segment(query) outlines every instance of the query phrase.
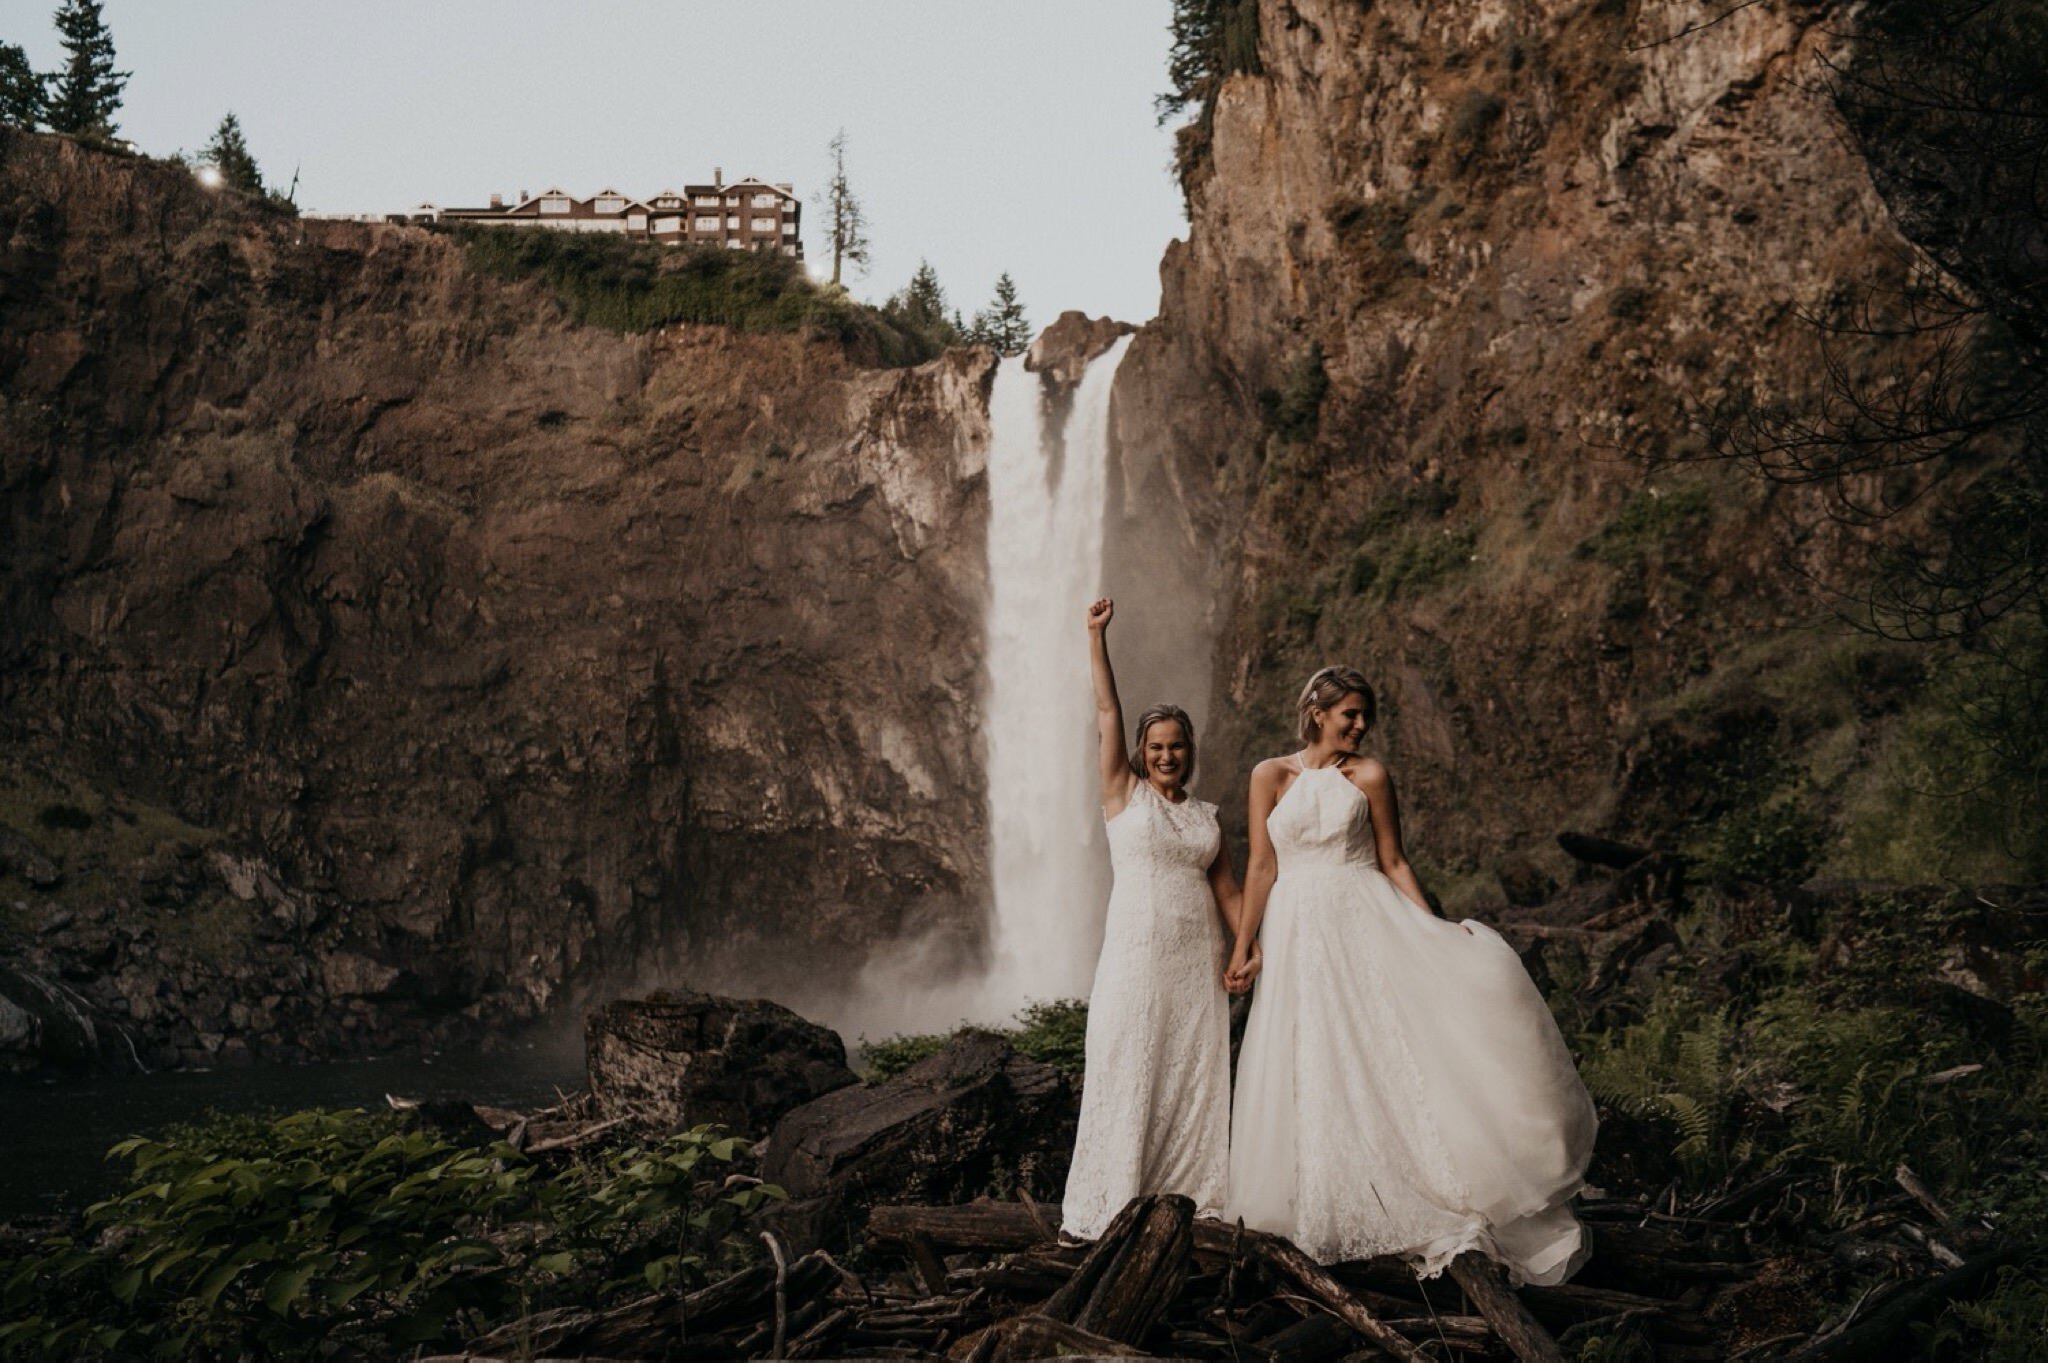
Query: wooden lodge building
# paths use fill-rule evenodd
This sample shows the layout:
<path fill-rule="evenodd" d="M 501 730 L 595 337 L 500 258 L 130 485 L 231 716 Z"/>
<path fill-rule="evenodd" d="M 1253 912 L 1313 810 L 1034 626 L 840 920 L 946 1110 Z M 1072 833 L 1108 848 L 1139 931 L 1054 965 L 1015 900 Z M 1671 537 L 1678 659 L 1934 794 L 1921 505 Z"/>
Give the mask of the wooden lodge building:
<path fill-rule="evenodd" d="M 552 230 L 613 232 L 666 245 L 704 245 L 757 250 L 776 250 L 801 260 L 803 253 L 800 231 L 801 203 L 790 184 L 746 179 L 727 185 L 720 170 L 715 170 L 713 182 L 664 191 L 641 200 L 607 188 L 588 198 L 578 198 L 556 187 L 530 197 L 522 190 L 517 202 L 508 205 L 496 194 L 486 208 L 422 206 L 413 213 L 395 216 L 402 221 L 547 228 Z"/>

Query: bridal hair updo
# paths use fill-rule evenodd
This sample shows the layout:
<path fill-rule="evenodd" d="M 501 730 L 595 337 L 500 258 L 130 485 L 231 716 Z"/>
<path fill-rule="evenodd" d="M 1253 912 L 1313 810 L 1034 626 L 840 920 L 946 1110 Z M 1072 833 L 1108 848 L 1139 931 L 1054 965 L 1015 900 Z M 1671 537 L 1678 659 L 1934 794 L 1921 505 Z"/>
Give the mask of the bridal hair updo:
<path fill-rule="evenodd" d="M 1376 696 L 1368 680 L 1357 670 L 1348 666 L 1334 665 L 1322 668 L 1310 677 L 1298 699 L 1298 733 L 1304 743 L 1316 742 L 1319 727 L 1313 713 L 1316 709 L 1329 710 L 1348 694 L 1359 694 L 1362 700 L 1368 732 L 1376 719 Z"/>
<path fill-rule="evenodd" d="M 1185 789 L 1191 785 L 1196 767 L 1197 750 L 1195 728 L 1186 711 L 1176 705 L 1160 704 L 1146 709 L 1136 721 L 1134 742 L 1129 758 L 1131 769 L 1141 780 L 1148 779 L 1143 755 L 1143 751 L 1149 729 L 1153 724 L 1166 720 L 1176 720 L 1181 726 L 1188 745 L 1188 758 L 1181 774 L 1181 786 Z"/>

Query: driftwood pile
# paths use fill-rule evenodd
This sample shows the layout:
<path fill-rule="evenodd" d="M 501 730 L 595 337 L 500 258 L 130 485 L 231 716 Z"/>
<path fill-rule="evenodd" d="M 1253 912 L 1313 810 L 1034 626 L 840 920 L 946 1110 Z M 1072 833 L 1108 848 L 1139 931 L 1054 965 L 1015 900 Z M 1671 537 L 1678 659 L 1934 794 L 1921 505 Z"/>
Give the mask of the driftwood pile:
<path fill-rule="evenodd" d="M 1988 1227 L 1959 1223 L 1902 1167 L 1899 1194 L 1820 1243 L 1799 1232 L 1809 1188 L 1775 1174 L 1696 1203 L 1598 1198 L 1580 1203 L 1597 1255 L 1579 1280 L 1558 1286 L 1510 1288 L 1492 1263 L 1467 1254 L 1440 1279 L 1424 1281 L 1390 1258 L 1323 1267 L 1282 1238 L 1195 1217 L 1185 1197 L 1138 1198 L 1093 1245 L 1062 1243 L 1055 1204 L 983 1201 L 957 1206 L 882 1206 L 871 1210 L 855 1271 L 823 1251 L 792 1257 L 767 1235 L 768 1259 L 691 1294 L 655 1293 L 612 1309 L 545 1311 L 477 1339 L 461 1359 L 920 1358 L 992 1363 L 1052 1357 L 1141 1357 L 1264 1363 L 1426 1359 L 1562 1363 L 1598 1339 L 1668 1363 L 1746 1360 L 1841 1363 L 1894 1359 L 1913 1322 L 1929 1320 L 1950 1302 L 1980 1294 L 2018 1253 L 1992 1244 Z M 1805 1289 L 1831 1273 L 1866 1271 L 1878 1259 L 1895 1275 L 1816 1331 Z"/>

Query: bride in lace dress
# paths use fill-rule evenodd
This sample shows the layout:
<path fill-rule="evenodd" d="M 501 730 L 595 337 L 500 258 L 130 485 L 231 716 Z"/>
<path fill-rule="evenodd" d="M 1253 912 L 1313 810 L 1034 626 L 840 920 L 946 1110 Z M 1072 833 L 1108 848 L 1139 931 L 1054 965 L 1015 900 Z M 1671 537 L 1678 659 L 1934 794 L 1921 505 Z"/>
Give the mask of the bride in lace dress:
<path fill-rule="evenodd" d="M 1584 1231 L 1569 1207 L 1591 1155 L 1596 1125 L 1593 1106 L 1547 1007 L 1511 947 L 1483 923 L 1450 923 L 1433 915 L 1403 853 L 1392 782 L 1380 762 L 1355 755 L 1375 714 L 1371 687 L 1350 668 L 1327 668 L 1313 676 L 1300 701 L 1302 752 L 1259 763 L 1250 790 L 1251 855 L 1231 976 L 1241 980 L 1262 935 L 1266 960 L 1241 1047 L 1233 1114 L 1228 1216 L 1289 1238 L 1323 1263 L 1397 1253 L 1431 1276 L 1467 1250 L 1481 1250 L 1521 1282 L 1552 1285 L 1574 1273 L 1589 1253 Z"/>
<path fill-rule="evenodd" d="M 1193 725 L 1178 707 L 1157 706 L 1139 717 L 1134 750 L 1124 752 L 1122 714 L 1106 644 L 1113 603 L 1100 599 L 1087 613 L 1098 724 L 1102 798 L 1115 881 L 1088 1009 L 1082 1108 L 1063 1207 L 1063 1232 L 1078 1239 L 1095 1239 L 1131 1198 L 1150 1193 L 1181 1193 L 1193 1199 L 1200 1214 L 1216 1215 L 1224 1205 L 1230 1100 L 1227 998 L 1220 975 L 1241 898 L 1212 805 L 1187 794 L 1196 759 Z M 1249 956 L 1242 971 L 1248 979 L 1259 967 Z"/>

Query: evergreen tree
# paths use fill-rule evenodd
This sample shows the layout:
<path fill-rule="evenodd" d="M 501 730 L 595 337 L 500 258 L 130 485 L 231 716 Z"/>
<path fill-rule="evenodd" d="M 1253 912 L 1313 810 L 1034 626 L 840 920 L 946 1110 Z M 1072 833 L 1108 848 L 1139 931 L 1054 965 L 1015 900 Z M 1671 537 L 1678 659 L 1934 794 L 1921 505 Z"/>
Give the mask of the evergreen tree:
<path fill-rule="evenodd" d="M 130 73 L 114 70 L 115 48 L 102 14 L 102 0 L 66 0 L 53 18 L 69 56 L 65 69 L 56 74 L 44 117 L 51 130 L 94 141 L 112 141 L 116 129 L 114 115 L 121 105 L 121 95 Z"/>
<path fill-rule="evenodd" d="M 1157 97 L 1155 104 L 1161 124 L 1194 104 L 1205 122 L 1224 79 L 1233 72 L 1257 72 L 1262 69 L 1258 51 L 1258 8 L 1256 0 L 1174 0 L 1170 26 L 1172 41 L 1167 62 L 1170 91 Z"/>
<path fill-rule="evenodd" d="M 998 278 L 991 306 L 977 313 L 967 332 L 966 339 L 971 343 L 988 345 L 1004 357 L 1019 354 L 1030 346 L 1032 332 L 1011 277 L 1005 272 Z"/>
<path fill-rule="evenodd" d="M 251 195 L 262 195 L 264 188 L 259 167 L 247 145 L 237 116 L 231 111 L 224 116 L 211 141 L 202 151 L 202 159 L 216 168 L 227 186 Z"/>
<path fill-rule="evenodd" d="M 928 261 L 921 261 L 910 282 L 884 304 L 884 312 L 930 344 L 933 352 L 961 343 L 963 338 L 956 309 L 950 311 L 945 292 Z"/>
<path fill-rule="evenodd" d="M 947 304 L 944 291 L 928 261 L 922 261 L 901 296 L 903 314 L 912 322 L 928 328 L 945 325 L 947 321 Z"/>
<path fill-rule="evenodd" d="M 835 285 L 841 282 L 843 265 L 849 264 L 863 267 L 867 264 L 869 252 L 864 209 L 850 187 L 845 171 L 846 135 L 842 128 L 829 143 L 833 164 L 833 174 L 827 188 L 818 201 L 824 211 L 833 264 L 832 281 Z"/>
<path fill-rule="evenodd" d="M 29 129 L 38 127 L 45 117 L 46 79 L 33 70 L 24 49 L 14 44 L 0 43 L 0 124 Z"/>

